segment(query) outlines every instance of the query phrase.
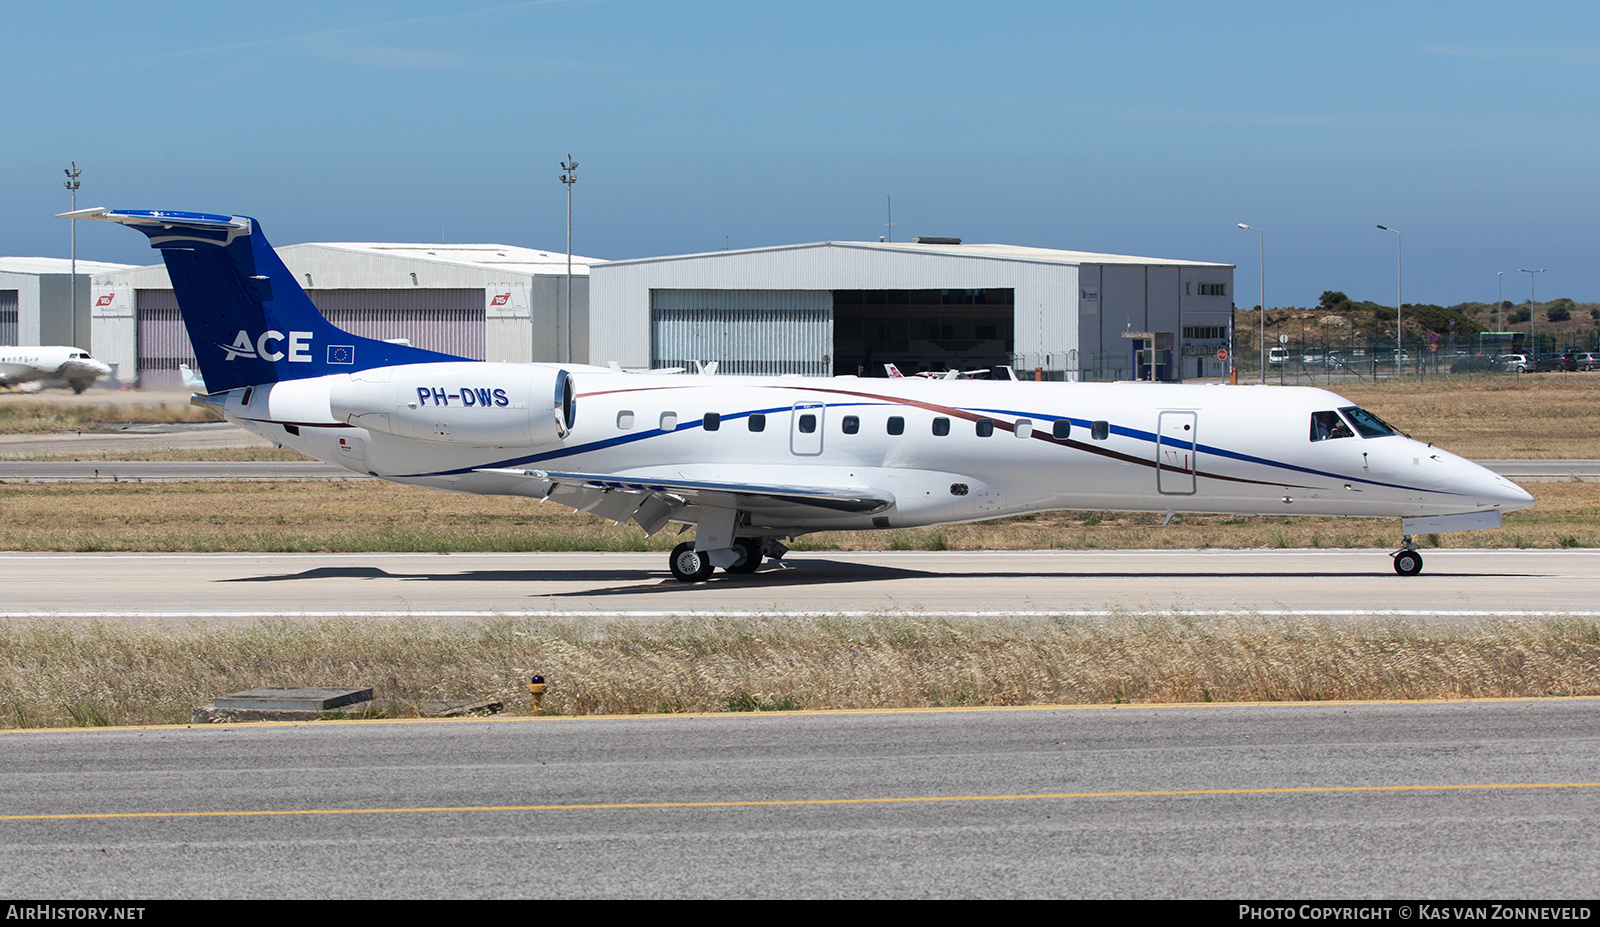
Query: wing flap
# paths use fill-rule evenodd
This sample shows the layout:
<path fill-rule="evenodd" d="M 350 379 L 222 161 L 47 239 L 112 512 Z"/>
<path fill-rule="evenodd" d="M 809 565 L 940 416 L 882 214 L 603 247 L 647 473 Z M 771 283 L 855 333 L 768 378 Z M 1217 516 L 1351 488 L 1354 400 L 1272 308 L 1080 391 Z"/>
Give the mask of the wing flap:
<path fill-rule="evenodd" d="M 697 504 L 703 495 L 732 496 L 739 508 L 761 508 L 775 504 L 785 506 L 803 506 L 854 514 L 871 514 L 882 511 L 894 504 L 895 498 L 885 491 L 863 487 L 828 487 L 737 482 L 690 480 L 672 476 L 636 475 L 624 476 L 524 469 L 483 468 L 474 472 L 480 472 L 547 481 L 558 487 L 551 494 L 552 501 L 563 502 L 556 495 L 575 496 L 587 491 L 668 494 Z"/>

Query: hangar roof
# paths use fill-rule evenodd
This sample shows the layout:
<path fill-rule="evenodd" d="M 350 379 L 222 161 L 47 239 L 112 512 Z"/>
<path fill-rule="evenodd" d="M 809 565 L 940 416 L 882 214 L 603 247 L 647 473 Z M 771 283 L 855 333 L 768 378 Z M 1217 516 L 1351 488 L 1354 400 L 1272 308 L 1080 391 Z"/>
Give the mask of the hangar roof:
<path fill-rule="evenodd" d="M 566 274 L 566 252 L 552 252 L 522 247 L 497 244 L 459 244 L 332 242 L 294 245 L 285 248 L 315 248 L 354 252 L 381 257 L 471 266 L 534 275 Z M 605 263 L 599 259 L 574 254 L 572 258 L 573 274 L 587 273 L 590 264 Z"/>
<path fill-rule="evenodd" d="M 309 275 L 317 288 L 451 288 L 502 285 L 513 279 L 562 277 L 566 272 L 566 253 L 491 243 L 465 244 L 350 242 L 315 242 L 278 246 L 276 251 L 295 276 Z M 96 272 L 96 283 L 155 288 L 171 288 L 164 263 L 132 268 L 107 264 L 108 273 Z M 572 270 L 575 277 L 587 277 L 591 266 L 606 262 L 574 254 Z"/>
<path fill-rule="evenodd" d="M 611 264 L 632 264 L 714 257 L 735 254 L 750 254 L 832 248 L 872 250 L 982 259 L 1070 265 L 1094 264 L 1183 266 L 1229 268 L 1234 265 L 1220 263 L 1040 248 L 996 243 L 942 244 L 899 242 L 824 241 L 811 243 L 612 261 Z"/>
<path fill-rule="evenodd" d="M 0 273 L 27 274 L 43 275 L 50 274 L 72 274 L 72 260 L 63 258 L 37 257 L 0 257 Z M 129 268 L 135 265 L 100 262 L 80 259 L 76 262 L 78 274 L 92 274 Z"/>

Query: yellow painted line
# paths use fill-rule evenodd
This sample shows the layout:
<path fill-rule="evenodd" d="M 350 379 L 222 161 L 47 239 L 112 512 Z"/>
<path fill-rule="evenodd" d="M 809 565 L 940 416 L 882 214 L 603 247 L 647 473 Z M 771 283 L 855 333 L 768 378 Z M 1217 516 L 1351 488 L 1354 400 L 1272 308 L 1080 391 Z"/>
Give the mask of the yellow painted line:
<path fill-rule="evenodd" d="M 252 817 L 556 811 L 690 809 L 823 806 L 1085 799 L 1302 794 L 1338 794 L 1391 792 L 1530 790 L 1600 788 L 1600 782 L 1572 782 L 1564 783 L 1435 784 L 1429 785 L 1299 787 L 1268 788 L 1093 792 L 952 796 L 912 796 L 900 797 L 687 802 L 653 802 L 582 804 L 417 807 L 411 808 L 254 810 L 169 812 L 130 812 L 0 815 L 0 821 Z"/>
<path fill-rule="evenodd" d="M 551 715 L 502 713 L 496 715 L 443 718 L 366 718 L 133 725 L 119 726 L 0 729 L 0 736 L 10 735 L 192 730 L 225 730 L 243 727 L 426 724 L 615 721 L 669 721 L 693 719 L 737 719 L 866 715 L 995 713 L 1053 711 L 1123 711 L 1131 709 L 1183 709 L 1278 708 L 1284 709 L 1400 705 L 1412 706 L 1520 703 L 1541 704 L 1581 701 L 1600 701 L 1600 695 L 1479 697 L 1471 698 L 1210 702 L 1135 702 L 1115 704 L 1055 704 L 939 707 L 797 709 L 788 711 Z"/>

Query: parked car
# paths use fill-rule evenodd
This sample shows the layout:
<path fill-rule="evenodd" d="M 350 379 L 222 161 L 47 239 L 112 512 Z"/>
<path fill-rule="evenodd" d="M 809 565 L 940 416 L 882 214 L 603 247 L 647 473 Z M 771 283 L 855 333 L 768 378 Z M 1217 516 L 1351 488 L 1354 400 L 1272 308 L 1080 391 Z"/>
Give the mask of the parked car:
<path fill-rule="evenodd" d="M 1523 354 L 1504 354 L 1497 359 L 1501 369 L 1507 372 L 1524 373 L 1529 369 L 1528 357 Z"/>
<path fill-rule="evenodd" d="M 1457 355 L 1451 361 L 1449 369 L 1452 374 L 1497 371 L 1504 369 L 1497 363 L 1495 358 L 1489 355 Z"/>
<path fill-rule="evenodd" d="M 1576 352 L 1574 356 L 1575 365 L 1575 369 L 1585 371 L 1590 371 L 1600 368 L 1600 353 L 1589 351 L 1583 352 Z"/>
<path fill-rule="evenodd" d="M 1269 366 L 1281 367 L 1286 363 L 1290 353 L 1286 347 L 1278 346 L 1269 349 L 1268 360 Z"/>

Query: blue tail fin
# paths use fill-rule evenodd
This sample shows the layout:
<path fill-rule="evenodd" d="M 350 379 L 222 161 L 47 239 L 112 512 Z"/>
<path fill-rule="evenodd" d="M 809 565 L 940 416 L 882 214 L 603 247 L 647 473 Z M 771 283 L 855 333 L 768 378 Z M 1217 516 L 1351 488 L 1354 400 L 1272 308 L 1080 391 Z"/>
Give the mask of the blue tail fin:
<path fill-rule="evenodd" d="M 448 354 L 356 336 L 334 326 L 324 318 L 278 256 L 253 218 L 180 212 L 92 208 L 65 214 L 69 217 L 119 222 L 149 236 L 153 248 L 161 250 L 206 388 L 215 392 L 248 385 L 342 373 L 400 364 L 468 360 Z"/>

